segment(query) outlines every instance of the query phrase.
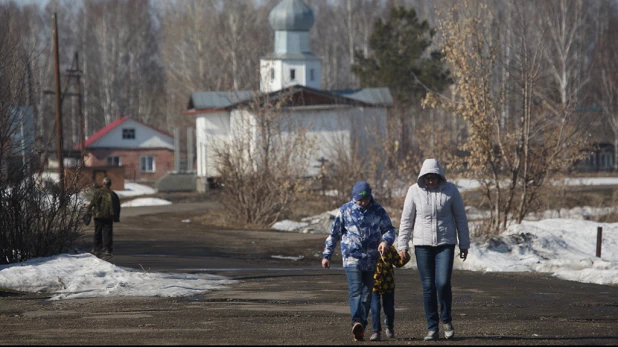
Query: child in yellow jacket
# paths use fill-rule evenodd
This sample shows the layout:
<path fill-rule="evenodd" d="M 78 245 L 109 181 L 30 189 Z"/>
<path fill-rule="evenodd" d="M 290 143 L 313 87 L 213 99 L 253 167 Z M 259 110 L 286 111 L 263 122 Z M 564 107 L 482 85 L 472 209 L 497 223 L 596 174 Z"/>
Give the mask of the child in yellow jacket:
<path fill-rule="evenodd" d="M 394 271 L 393 266 L 400 268 L 409 262 L 411 257 L 407 252 L 405 258 L 401 258 L 394 246 L 390 246 L 381 256 L 378 260 L 376 271 L 374 274 L 374 286 L 372 292 L 371 308 L 373 333 L 370 338 L 371 341 L 379 341 L 381 333 L 381 322 L 380 315 L 381 307 L 384 307 L 386 330 L 386 335 L 390 338 L 394 338 L 394 316 L 395 312 L 394 305 L 394 292 L 395 288 Z"/>

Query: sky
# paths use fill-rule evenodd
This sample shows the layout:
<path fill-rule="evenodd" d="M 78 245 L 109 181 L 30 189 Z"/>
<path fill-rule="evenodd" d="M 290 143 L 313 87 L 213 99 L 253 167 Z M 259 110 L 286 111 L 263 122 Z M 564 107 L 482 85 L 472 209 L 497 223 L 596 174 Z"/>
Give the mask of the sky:
<path fill-rule="evenodd" d="M 585 220 L 583 214 L 571 213 L 568 219 L 551 218 L 525 221 L 520 225 L 513 225 L 504 233 L 486 240 L 473 239 L 467 260 L 463 262 L 456 257 L 454 268 L 479 272 L 533 272 L 546 273 L 565 280 L 606 285 L 618 285 L 618 223 L 601 223 Z M 60 300 L 99 297 L 134 296 L 180 297 L 201 294 L 214 290 L 224 290 L 232 287 L 236 281 L 221 276 L 206 274 L 160 273 L 119 267 L 87 253 L 63 254 L 50 257 L 32 259 L 25 262 L 0 266 L 0 287 L 23 292 L 37 292 L 49 294 L 51 300 Z M 569 184 L 618 184 L 618 178 L 612 180 L 605 178 L 573 181 Z M 138 190 L 149 195 L 147 187 L 128 185 L 127 191 L 133 196 L 139 196 Z M 597 228 L 602 227 L 602 239 L 601 258 L 596 257 Z M 293 262 L 303 257 L 272 255 L 272 257 Z M 414 259 L 399 271 L 416 271 Z M 459 180 L 460 190 L 470 189 L 473 185 Z M 575 210 L 594 214 L 596 210 L 582 208 Z M 162 202 L 140 198 L 145 204 Z M 341 267 L 332 266 L 331 270 L 342 271 Z M 316 268 L 320 268 L 320 263 L 316 259 Z"/>

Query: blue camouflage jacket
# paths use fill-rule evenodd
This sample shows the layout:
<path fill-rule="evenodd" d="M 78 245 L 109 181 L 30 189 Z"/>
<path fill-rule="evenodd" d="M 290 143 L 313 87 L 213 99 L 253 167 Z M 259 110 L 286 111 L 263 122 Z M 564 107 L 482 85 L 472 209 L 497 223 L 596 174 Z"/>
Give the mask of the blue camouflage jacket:
<path fill-rule="evenodd" d="M 341 248 L 344 268 L 356 268 L 362 271 L 375 271 L 379 254 L 377 249 L 379 244 L 384 240 L 390 247 L 396 238 L 396 229 L 392 226 L 390 218 L 384 208 L 377 203 L 372 199 L 366 210 L 355 204 L 353 200 L 341 206 L 331 228 L 330 234 L 325 243 L 323 258 L 330 260 L 337 242 L 341 241 Z"/>

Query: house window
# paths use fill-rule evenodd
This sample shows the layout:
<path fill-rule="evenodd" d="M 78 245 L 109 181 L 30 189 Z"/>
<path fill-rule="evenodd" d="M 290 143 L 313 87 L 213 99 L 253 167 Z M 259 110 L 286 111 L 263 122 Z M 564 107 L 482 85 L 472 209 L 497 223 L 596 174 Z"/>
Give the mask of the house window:
<path fill-rule="evenodd" d="M 290 80 L 295 80 L 295 69 L 290 69 Z"/>
<path fill-rule="evenodd" d="M 613 160 L 611 153 L 601 153 L 600 156 L 600 168 L 603 169 L 608 169 L 612 167 L 613 165 Z"/>
<path fill-rule="evenodd" d="M 155 161 L 153 156 L 140 156 L 140 172 L 155 172 Z"/>
<path fill-rule="evenodd" d="M 314 81 L 315 80 L 314 73 L 314 69 L 312 69 L 314 68 L 310 69 L 310 81 Z"/>
<path fill-rule="evenodd" d="M 275 72 L 274 68 L 271 68 L 270 70 L 270 74 L 271 80 L 274 80 L 275 78 Z"/>
<path fill-rule="evenodd" d="M 108 166 L 121 166 L 120 156 L 110 156 L 108 157 L 107 158 L 107 162 Z"/>
<path fill-rule="evenodd" d="M 135 129 L 130 128 L 132 129 L 126 128 L 128 129 L 122 129 L 122 138 L 125 139 L 135 139 Z"/>
<path fill-rule="evenodd" d="M 586 159 L 586 164 L 589 166 L 596 166 L 596 160 L 595 154 L 593 151 Z"/>

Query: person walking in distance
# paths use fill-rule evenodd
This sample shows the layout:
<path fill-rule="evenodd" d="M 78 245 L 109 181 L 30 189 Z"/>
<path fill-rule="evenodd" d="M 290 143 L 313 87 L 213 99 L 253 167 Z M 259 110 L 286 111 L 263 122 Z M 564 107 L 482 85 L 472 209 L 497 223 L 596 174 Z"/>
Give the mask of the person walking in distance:
<path fill-rule="evenodd" d="M 409 188 L 404 203 L 400 225 L 398 240 L 398 248 L 402 258 L 407 251 L 411 236 L 418 270 L 422 282 L 423 294 L 423 301 L 428 330 L 424 340 L 429 341 L 437 340 L 439 335 L 439 321 L 441 318 L 445 339 L 454 338 L 455 332 L 452 321 L 452 292 L 451 281 L 455 246 L 459 242 L 460 257 L 464 262 L 467 258 L 470 242 L 468 223 L 462 198 L 456 185 L 447 181 L 438 161 L 434 159 L 426 159 L 423 164 L 416 183 Z M 438 304 L 441 309 L 438 315 Z"/>
<path fill-rule="evenodd" d="M 371 308 L 372 324 L 373 332 L 370 338 L 371 341 L 380 341 L 382 328 L 381 323 L 381 308 L 383 308 L 385 316 L 386 332 L 386 336 L 390 338 L 394 338 L 395 297 L 395 286 L 394 267 L 400 268 L 407 264 L 411 258 L 409 254 L 405 252 L 405 257 L 400 256 L 394 246 L 389 246 L 384 252 L 380 254 L 377 264 L 376 272 L 374 274 L 374 285 L 372 293 Z"/>
<path fill-rule="evenodd" d="M 380 253 L 384 253 L 394 242 L 396 238 L 396 232 L 386 211 L 373 199 L 371 187 L 367 182 L 359 181 L 352 188 L 352 200 L 341 206 L 332 224 L 330 234 L 326 240 L 323 253 L 322 266 L 330 269 L 330 260 L 337 242 L 341 241 L 341 251 L 344 269 L 346 273 L 348 284 L 348 297 L 351 314 L 352 332 L 355 341 L 363 341 L 371 304 L 371 294 L 374 283 L 374 275 Z"/>
<path fill-rule="evenodd" d="M 121 207 L 118 195 L 111 189 L 112 180 L 108 177 L 103 177 L 103 186 L 95 191 L 94 195 L 90 203 L 86 206 L 87 210 L 93 214 L 95 224 L 94 241 L 94 246 L 92 253 L 99 256 L 103 250 L 103 256 L 111 256 L 113 252 L 113 222 L 119 222 L 120 211 Z"/>

